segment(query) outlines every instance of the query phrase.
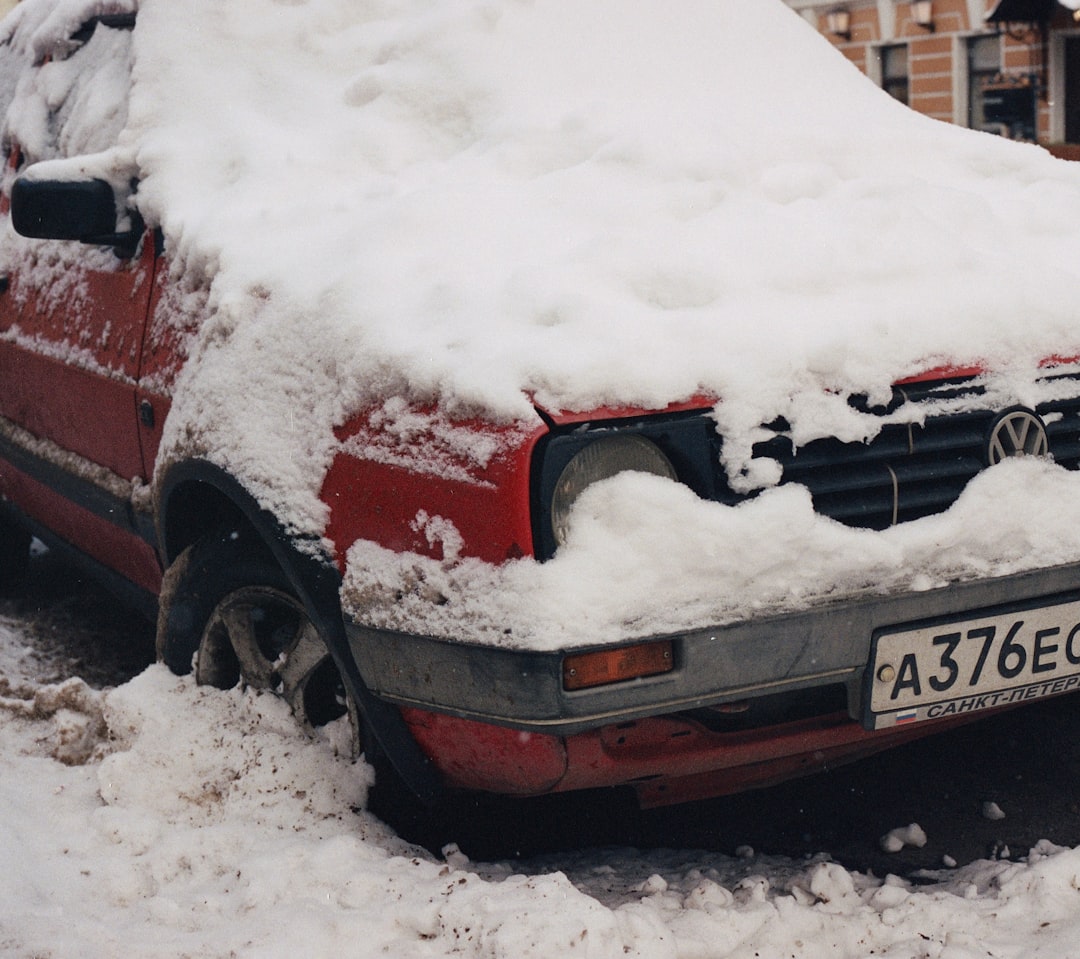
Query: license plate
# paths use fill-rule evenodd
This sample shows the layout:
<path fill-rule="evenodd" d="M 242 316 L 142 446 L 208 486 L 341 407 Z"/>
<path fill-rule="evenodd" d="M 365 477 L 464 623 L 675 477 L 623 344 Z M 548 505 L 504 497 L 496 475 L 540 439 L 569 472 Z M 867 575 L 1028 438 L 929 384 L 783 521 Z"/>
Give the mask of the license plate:
<path fill-rule="evenodd" d="M 881 631 L 874 637 L 867 679 L 868 694 L 863 720 L 865 727 L 873 729 L 961 715 L 1080 689 L 1080 599 L 1052 605 L 892 631 Z"/>

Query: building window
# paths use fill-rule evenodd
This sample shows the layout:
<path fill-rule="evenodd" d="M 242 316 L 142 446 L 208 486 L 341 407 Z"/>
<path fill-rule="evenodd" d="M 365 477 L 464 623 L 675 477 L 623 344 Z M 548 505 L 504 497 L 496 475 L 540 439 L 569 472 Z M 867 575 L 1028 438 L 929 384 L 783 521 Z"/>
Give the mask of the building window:
<path fill-rule="evenodd" d="M 1080 143 L 1080 37 L 1065 37 L 1064 78 L 1064 138 L 1066 143 Z"/>
<path fill-rule="evenodd" d="M 889 94 L 905 104 L 909 104 L 908 48 L 906 44 L 886 46 L 880 48 L 882 87 Z"/>
<path fill-rule="evenodd" d="M 973 129 L 994 132 L 1002 132 L 993 121 L 988 121 L 986 107 L 986 92 L 1000 77 L 1002 68 L 1001 59 L 1001 40 L 998 34 L 970 38 L 967 42 L 968 88 L 968 116 L 967 125 Z"/>

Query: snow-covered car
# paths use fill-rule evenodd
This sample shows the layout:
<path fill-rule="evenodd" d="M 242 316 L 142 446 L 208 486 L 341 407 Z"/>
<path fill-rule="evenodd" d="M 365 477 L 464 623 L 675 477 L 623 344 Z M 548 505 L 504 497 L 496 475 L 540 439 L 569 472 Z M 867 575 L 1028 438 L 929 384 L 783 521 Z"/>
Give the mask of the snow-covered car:
<path fill-rule="evenodd" d="M 459 788 L 522 796 L 602 786 L 631 786 L 646 806 L 720 794 L 820 769 L 988 711 L 1080 687 L 1080 331 L 1074 299 L 1080 276 L 1080 171 L 1039 150 L 921 119 L 873 87 L 779 0 L 652 2 L 537 0 L 384 1 L 24 0 L 1 25 L 5 163 L 0 308 L 0 479 L 3 569 L 17 572 L 32 536 L 64 549 L 157 618 L 160 659 L 202 683 L 276 690 L 311 728 L 349 717 L 361 748 L 424 797 Z"/>

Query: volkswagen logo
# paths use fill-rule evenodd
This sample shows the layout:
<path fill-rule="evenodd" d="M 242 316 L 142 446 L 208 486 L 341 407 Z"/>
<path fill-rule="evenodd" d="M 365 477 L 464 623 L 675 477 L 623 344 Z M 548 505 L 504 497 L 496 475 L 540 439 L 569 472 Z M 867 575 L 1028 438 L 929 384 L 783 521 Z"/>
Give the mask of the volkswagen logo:
<path fill-rule="evenodd" d="M 1032 411 L 1020 407 L 1003 413 L 996 419 L 992 427 L 986 449 L 989 464 L 993 465 L 1006 458 L 1029 455 L 1034 456 L 1047 456 L 1049 450 L 1046 430 L 1040 418 Z"/>

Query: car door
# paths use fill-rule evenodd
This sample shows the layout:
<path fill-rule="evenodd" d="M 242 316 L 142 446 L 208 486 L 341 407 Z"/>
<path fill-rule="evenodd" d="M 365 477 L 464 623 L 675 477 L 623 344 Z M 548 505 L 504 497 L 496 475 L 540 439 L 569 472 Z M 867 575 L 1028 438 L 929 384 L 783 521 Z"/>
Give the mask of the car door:
<path fill-rule="evenodd" d="M 15 236 L 5 221 L 0 294 L 0 491 L 41 527 L 151 593 L 156 590 L 160 578 L 152 534 L 136 396 L 143 337 L 154 278 L 156 250 L 149 233 L 134 251 L 68 241 L 27 239 Z M 100 157 L 113 146 L 126 121 L 126 100 L 130 79 L 132 17 L 104 17 L 87 23 L 56 52 L 21 71 L 5 129 L 8 174 L 5 179 L 5 207 L 14 175 L 39 161 Z"/>

